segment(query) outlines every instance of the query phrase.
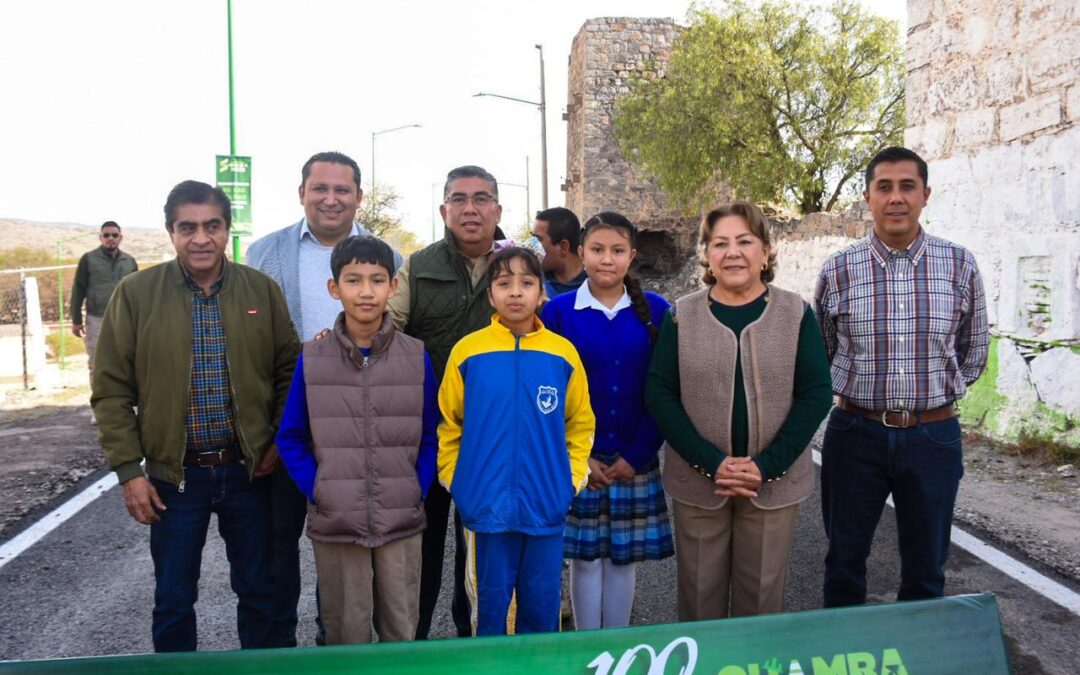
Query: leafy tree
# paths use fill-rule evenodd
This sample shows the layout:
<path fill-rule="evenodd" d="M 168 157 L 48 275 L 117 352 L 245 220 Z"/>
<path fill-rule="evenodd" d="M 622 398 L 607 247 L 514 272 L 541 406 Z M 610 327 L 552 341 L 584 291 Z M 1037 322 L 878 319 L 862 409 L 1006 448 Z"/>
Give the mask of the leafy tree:
<path fill-rule="evenodd" d="M 376 186 L 374 199 L 371 195 L 372 190 L 365 190 L 362 203 L 356 214 L 357 222 L 377 236 L 396 248 L 405 256 L 423 247 L 413 232 L 404 227 L 404 223 L 397 210 L 400 196 L 391 185 L 381 184 Z"/>
<path fill-rule="evenodd" d="M 719 177 L 741 196 L 760 202 L 787 202 L 805 213 L 834 208 L 845 186 L 879 149 L 901 142 L 904 123 L 904 60 L 896 22 L 870 15 L 852 0 L 837 0 L 827 7 L 795 5 L 785 0 L 764 0 L 757 6 L 734 0 L 719 12 L 694 10 L 690 25 L 675 43 L 664 76 L 638 77 L 617 106 L 613 131 L 628 159 L 656 176 L 662 188 L 679 204 L 715 200 Z"/>

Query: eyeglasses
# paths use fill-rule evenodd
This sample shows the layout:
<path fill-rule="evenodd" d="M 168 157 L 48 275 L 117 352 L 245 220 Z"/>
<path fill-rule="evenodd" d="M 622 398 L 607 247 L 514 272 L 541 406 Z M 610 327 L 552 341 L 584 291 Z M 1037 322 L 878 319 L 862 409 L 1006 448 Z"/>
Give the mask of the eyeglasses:
<path fill-rule="evenodd" d="M 119 238 L 120 238 L 121 234 L 119 233 L 101 233 L 100 237 L 108 239 Z"/>
<path fill-rule="evenodd" d="M 497 202 L 497 198 L 490 194 L 485 192 L 480 192 L 470 196 L 458 193 L 453 194 L 446 199 L 446 203 L 456 208 L 462 208 L 471 200 L 473 206 L 480 209 L 488 207 Z"/>

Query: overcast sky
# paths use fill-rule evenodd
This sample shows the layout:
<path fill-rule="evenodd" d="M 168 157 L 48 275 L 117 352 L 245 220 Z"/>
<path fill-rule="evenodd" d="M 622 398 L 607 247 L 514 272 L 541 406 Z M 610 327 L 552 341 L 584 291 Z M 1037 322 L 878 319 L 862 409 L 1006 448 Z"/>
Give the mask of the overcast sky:
<path fill-rule="evenodd" d="M 233 0 L 237 153 L 253 156 L 253 209 L 256 236 L 293 223 L 303 215 L 296 192 L 301 164 L 314 152 L 335 148 L 356 158 L 369 181 L 372 132 L 415 122 L 424 126 L 378 136 L 375 183 L 393 185 L 402 197 L 401 210 L 408 225 L 425 241 L 431 240 L 433 193 L 452 166 L 482 164 L 503 183 L 526 183 L 525 162 L 529 156 L 533 212 L 540 207 L 539 114 L 535 107 L 494 98 L 472 98 L 480 90 L 531 100 L 539 100 L 538 43 L 543 43 L 546 66 L 550 205 L 562 205 L 566 136 L 561 116 L 567 97 L 566 67 L 572 39 L 586 19 L 601 16 L 664 16 L 684 21 L 687 0 L 548 0 L 544 2 L 399 2 Z M 163 202 L 172 185 L 188 177 L 213 182 L 214 156 L 229 151 L 226 0 L 32 0 L 1 0 L 0 11 L 0 217 L 95 224 L 110 218 L 126 226 L 163 226 Z M 505 223 L 515 227 L 526 219 L 525 190 L 506 185 L 501 191 Z M 905 22 L 904 0 L 863 0 L 875 13 Z"/>

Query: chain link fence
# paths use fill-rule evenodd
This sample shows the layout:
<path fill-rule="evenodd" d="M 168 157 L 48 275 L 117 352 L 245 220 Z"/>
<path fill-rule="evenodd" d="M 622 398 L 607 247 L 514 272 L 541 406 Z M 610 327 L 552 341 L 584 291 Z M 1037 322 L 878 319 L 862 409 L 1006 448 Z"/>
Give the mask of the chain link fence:
<path fill-rule="evenodd" d="M 70 333 L 70 293 L 76 266 L 69 265 L 0 270 L 0 382 L 9 383 L 18 381 L 20 377 L 24 388 L 30 388 L 33 375 L 50 359 L 62 359 L 68 354 L 83 351 L 82 341 Z"/>

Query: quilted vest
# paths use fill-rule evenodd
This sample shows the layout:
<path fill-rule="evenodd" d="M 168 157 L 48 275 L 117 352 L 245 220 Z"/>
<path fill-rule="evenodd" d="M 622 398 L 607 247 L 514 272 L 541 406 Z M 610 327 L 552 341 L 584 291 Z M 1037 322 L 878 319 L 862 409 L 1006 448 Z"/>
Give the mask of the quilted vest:
<path fill-rule="evenodd" d="M 315 505 L 308 504 L 307 534 L 313 540 L 330 543 L 353 543 L 372 548 L 422 531 L 427 525 L 415 467 L 422 435 L 422 419 L 424 400 L 424 345 L 418 340 L 397 332 L 388 313 L 373 341 L 370 356 L 363 357 L 345 333 L 342 313 L 336 321 L 333 332 L 324 339 L 304 344 L 303 363 L 311 432 L 318 467 L 314 489 Z"/>
<path fill-rule="evenodd" d="M 730 425 L 735 378 L 735 361 L 741 343 L 741 357 L 748 412 L 748 452 L 752 457 L 767 448 L 785 420 L 791 407 L 800 324 L 805 310 L 801 296 L 770 285 L 768 302 L 761 316 L 743 330 L 741 338 L 714 317 L 708 303 L 708 288 L 684 296 L 675 302 L 675 314 L 678 325 L 678 347 L 681 400 L 697 431 L 721 450 L 730 451 Z M 663 485 L 674 500 L 707 509 L 721 508 L 728 498 L 713 494 L 716 487 L 712 480 L 694 470 L 683 457 L 666 445 Z M 774 509 L 798 503 L 812 494 L 814 475 L 810 454 L 804 451 L 782 478 L 764 484 L 752 502 L 761 509 Z"/>
<path fill-rule="evenodd" d="M 489 302 L 486 282 L 482 281 L 473 287 L 465 256 L 459 250 L 451 233 L 446 229 L 443 240 L 434 243 L 412 255 L 409 262 L 410 313 L 405 332 L 422 340 L 428 351 L 436 377 L 441 381 L 451 349 L 464 336 L 489 325 L 494 311 Z M 495 239 L 505 238 L 500 229 L 496 228 Z"/>

